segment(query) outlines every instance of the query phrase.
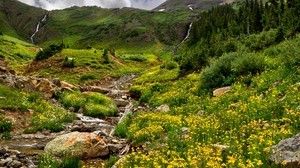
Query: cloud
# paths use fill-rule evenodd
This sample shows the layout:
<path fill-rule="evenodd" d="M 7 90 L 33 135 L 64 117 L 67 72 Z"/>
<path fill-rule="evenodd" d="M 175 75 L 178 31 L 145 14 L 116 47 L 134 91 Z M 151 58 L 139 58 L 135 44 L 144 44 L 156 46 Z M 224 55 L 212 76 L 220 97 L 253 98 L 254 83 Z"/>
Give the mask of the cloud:
<path fill-rule="evenodd" d="M 160 4 L 166 0 L 18 0 L 29 5 L 43 8 L 48 10 L 61 9 L 67 8 L 73 6 L 97 6 L 105 8 L 114 8 L 131 7 L 145 9 L 152 9 Z"/>
<path fill-rule="evenodd" d="M 150 10 L 158 6 L 167 0 L 131 0 L 132 6 L 132 7 L 137 8 L 145 9 Z"/>

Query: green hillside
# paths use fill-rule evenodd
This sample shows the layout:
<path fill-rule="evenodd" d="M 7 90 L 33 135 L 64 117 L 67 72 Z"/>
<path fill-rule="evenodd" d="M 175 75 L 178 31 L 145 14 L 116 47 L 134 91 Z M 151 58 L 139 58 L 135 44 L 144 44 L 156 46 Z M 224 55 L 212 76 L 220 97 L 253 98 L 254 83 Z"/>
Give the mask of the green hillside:
<path fill-rule="evenodd" d="M 123 148 L 110 150 L 109 156 L 92 160 L 96 167 L 110 167 L 114 165 L 121 168 L 134 167 L 178 167 L 187 168 L 243 167 L 247 168 L 262 167 L 298 167 L 298 161 L 285 160 L 277 164 L 269 158 L 274 152 L 272 146 L 299 133 L 300 119 L 300 6 L 300 0 L 248 1 L 218 6 L 205 11 L 193 12 L 176 8 L 170 12 L 148 11 L 128 8 L 118 9 L 103 9 L 96 7 L 75 7 L 47 12 L 12 1 L 0 0 L 1 13 L 0 64 L 3 79 L 11 75 L 5 69 L 14 69 L 17 74 L 51 81 L 55 78 L 65 82 L 66 88 L 59 88 L 58 93 L 49 100 L 44 99 L 39 93 L 26 93 L 0 83 L 0 124 L 1 136 L 4 140 L 16 135 L 15 130 L 19 123 L 19 116 L 27 116 L 21 129 L 28 133 L 48 135 L 53 132 L 70 131 L 78 120 L 74 122 L 76 112 L 106 120 L 103 127 L 115 127 L 114 134 L 104 131 L 99 133 L 104 141 Z M 61 161 L 50 155 L 39 155 L 40 167 L 61 167 L 65 164 L 77 164 L 68 167 L 80 167 L 78 158 L 65 158 Z M 47 17 L 36 36 L 35 41 L 42 48 L 27 42 L 33 27 L 47 13 Z M 187 40 L 181 43 L 191 20 L 193 23 Z M 109 94 L 94 93 L 92 89 L 97 89 Z M 216 89 L 222 88 L 225 92 L 216 95 Z M 164 3 L 173 5 L 180 1 L 170 1 Z M 71 127 L 63 125 L 67 122 L 73 122 Z M 177 52 L 171 52 L 174 46 L 178 47 Z M 116 105 L 119 100 L 127 105 Z M 90 167 L 84 161 L 82 167 Z M 24 19 L 28 22 L 14 23 Z M 87 126 L 89 121 L 81 125 Z M 20 16 L 15 11 L 21 11 Z"/>

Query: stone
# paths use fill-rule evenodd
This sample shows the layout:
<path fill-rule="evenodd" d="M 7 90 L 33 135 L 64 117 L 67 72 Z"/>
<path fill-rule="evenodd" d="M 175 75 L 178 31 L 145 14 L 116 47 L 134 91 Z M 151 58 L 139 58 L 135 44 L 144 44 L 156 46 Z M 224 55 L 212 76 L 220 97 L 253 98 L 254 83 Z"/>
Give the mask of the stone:
<path fill-rule="evenodd" d="M 113 152 L 114 153 L 118 153 L 124 146 L 121 144 L 108 144 L 109 151 Z"/>
<path fill-rule="evenodd" d="M 111 91 L 109 89 L 97 86 L 90 86 L 85 89 L 90 92 L 95 92 L 105 94 L 109 93 Z"/>
<path fill-rule="evenodd" d="M 56 138 L 48 143 L 45 148 L 45 152 L 49 154 L 52 154 L 59 157 L 62 157 L 63 155 L 77 157 L 81 159 L 95 158 L 109 155 L 109 151 L 108 147 L 104 141 L 98 136 L 92 133 L 86 133 L 72 132 L 67 134 L 56 137 Z"/>
<path fill-rule="evenodd" d="M 222 151 L 224 151 L 228 149 L 229 147 L 230 149 L 230 146 L 217 144 L 214 144 L 211 146 Z"/>
<path fill-rule="evenodd" d="M 281 164 L 282 162 L 286 162 L 287 164 L 286 166 L 288 167 L 296 164 L 297 165 L 300 161 L 300 133 L 290 138 L 282 140 L 278 144 L 271 147 L 271 148 L 274 152 L 270 157 L 271 160 L 277 164 Z"/>
<path fill-rule="evenodd" d="M 213 96 L 218 97 L 230 91 L 232 88 L 231 86 L 227 86 L 229 87 L 224 87 L 217 89 L 213 91 Z"/>
<path fill-rule="evenodd" d="M 124 107 L 128 104 L 130 103 L 126 100 L 122 99 L 114 99 L 114 101 L 118 107 Z"/>
<path fill-rule="evenodd" d="M 162 112 L 169 112 L 170 111 L 170 107 L 167 105 L 165 104 L 160 106 L 155 110 Z"/>
<path fill-rule="evenodd" d="M 54 84 L 48 80 L 47 79 L 43 79 L 45 80 L 42 80 L 35 86 L 37 91 L 41 92 L 45 98 L 49 99 L 53 97 L 55 94 L 56 96 L 56 92 L 57 90 Z"/>
<path fill-rule="evenodd" d="M 22 166 L 22 163 L 21 162 L 17 160 L 14 160 L 7 165 L 8 166 L 15 168 L 18 168 Z"/>

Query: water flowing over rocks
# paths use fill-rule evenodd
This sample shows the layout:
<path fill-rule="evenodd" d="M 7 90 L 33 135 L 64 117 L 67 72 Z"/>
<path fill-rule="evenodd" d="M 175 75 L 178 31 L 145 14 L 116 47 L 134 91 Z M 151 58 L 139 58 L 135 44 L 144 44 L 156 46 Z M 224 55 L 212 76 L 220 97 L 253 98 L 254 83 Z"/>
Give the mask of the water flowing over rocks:
<path fill-rule="evenodd" d="M 271 149 L 275 151 L 271 156 L 270 159 L 277 164 L 282 164 L 280 163 L 286 162 L 286 166 L 289 167 L 299 166 L 300 160 L 300 133 L 290 138 L 282 140 L 278 144 L 271 147 Z"/>
<path fill-rule="evenodd" d="M 27 156 L 16 150 L 8 149 L 10 148 L 0 146 L 0 167 L 4 167 L 19 168 L 21 167 L 26 168 L 35 168 L 37 163 L 37 160 L 35 156 L 34 155 L 30 156 L 27 155 Z"/>

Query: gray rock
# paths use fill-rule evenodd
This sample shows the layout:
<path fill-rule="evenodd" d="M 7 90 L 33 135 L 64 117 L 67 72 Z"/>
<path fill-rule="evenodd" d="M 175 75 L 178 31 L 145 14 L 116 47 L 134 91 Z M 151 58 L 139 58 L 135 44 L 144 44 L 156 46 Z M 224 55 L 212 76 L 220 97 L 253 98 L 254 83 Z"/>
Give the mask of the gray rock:
<path fill-rule="evenodd" d="M 108 144 L 109 151 L 113 152 L 114 153 L 118 153 L 124 146 L 121 144 Z"/>
<path fill-rule="evenodd" d="M 227 86 L 229 87 L 224 87 L 217 89 L 213 91 L 213 96 L 217 97 L 222 95 L 230 91 L 232 88 L 231 86 Z"/>
<path fill-rule="evenodd" d="M 276 145 L 272 146 L 271 149 L 275 151 L 271 156 L 270 159 L 277 164 L 279 164 L 285 161 L 287 164 L 287 166 L 292 165 L 293 165 L 296 163 L 300 162 L 300 134 L 298 134 L 292 137 L 281 141 Z"/>
<path fill-rule="evenodd" d="M 22 166 L 22 163 L 21 162 L 17 160 L 14 160 L 7 165 L 14 168 L 18 168 Z"/>
<path fill-rule="evenodd" d="M 167 105 L 165 104 L 160 106 L 155 110 L 162 112 L 169 112 L 170 111 L 170 107 Z"/>

